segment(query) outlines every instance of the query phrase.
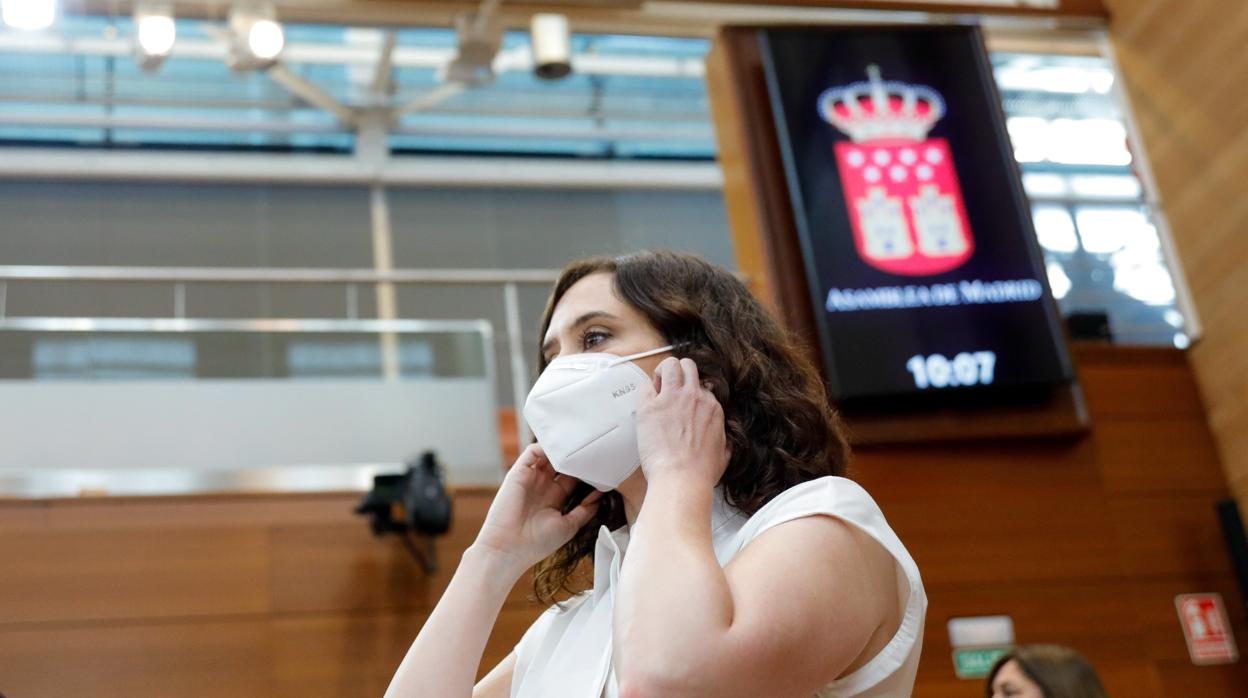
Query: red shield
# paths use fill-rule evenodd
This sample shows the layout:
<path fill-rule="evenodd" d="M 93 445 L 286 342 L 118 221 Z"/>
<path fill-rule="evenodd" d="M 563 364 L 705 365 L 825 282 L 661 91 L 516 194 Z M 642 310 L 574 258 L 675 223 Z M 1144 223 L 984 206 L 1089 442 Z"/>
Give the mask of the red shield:
<path fill-rule="evenodd" d="M 859 254 L 867 263 L 885 272 L 909 276 L 932 275 L 952 270 L 966 262 L 973 252 L 974 245 L 959 184 L 948 144 L 943 138 L 930 138 L 920 141 L 900 140 L 853 142 L 839 142 L 834 145 L 839 172 Z"/>

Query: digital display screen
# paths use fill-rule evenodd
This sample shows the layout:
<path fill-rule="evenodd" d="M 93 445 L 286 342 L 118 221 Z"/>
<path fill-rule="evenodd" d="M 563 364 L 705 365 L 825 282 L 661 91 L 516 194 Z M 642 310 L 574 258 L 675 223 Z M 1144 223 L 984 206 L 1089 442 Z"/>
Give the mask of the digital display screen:
<path fill-rule="evenodd" d="M 1056 305 L 1053 301 L 980 34 L 975 27 L 760 29 L 760 47 L 830 388 L 841 404 L 896 406 L 898 396 L 908 405 L 1001 401 L 1045 392 L 1071 381 L 1072 373 Z"/>

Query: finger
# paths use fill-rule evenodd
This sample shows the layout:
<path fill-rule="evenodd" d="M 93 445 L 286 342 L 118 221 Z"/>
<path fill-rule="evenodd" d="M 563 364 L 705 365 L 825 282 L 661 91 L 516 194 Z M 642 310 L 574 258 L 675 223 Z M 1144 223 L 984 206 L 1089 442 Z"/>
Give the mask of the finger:
<path fill-rule="evenodd" d="M 538 443 L 534 442 L 527 447 L 520 455 L 514 463 L 516 465 L 533 468 L 537 463 L 547 460 L 544 451 Z"/>
<path fill-rule="evenodd" d="M 550 465 L 550 471 L 553 483 L 559 488 L 565 500 L 567 496 L 570 496 L 580 481 L 577 478 L 557 472 Z"/>
<path fill-rule="evenodd" d="M 597 511 L 601 498 L 602 492 L 596 491 L 590 495 L 579 505 L 564 516 L 565 520 L 570 521 L 575 527 L 578 530 L 586 525 Z"/>
<path fill-rule="evenodd" d="M 605 493 L 594 488 L 582 501 L 581 506 L 594 504 L 604 497 Z"/>
<path fill-rule="evenodd" d="M 683 384 L 683 373 L 680 367 L 680 361 L 674 357 L 669 357 L 660 362 L 657 370 L 661 377 L 662 383 L 662 388 L 671 389 L 679 389 Z M 659 392 L 663 392 L 661 388 Z"/>
<path fill-rule="evenodd" d="M 510 468 L 504 476 L 503 485 L 507 486 L 509 482 L 528 490 L 538 481 L 537 473 L 532 468 L 517 462 L 517 464 Z"/>
<path fill-rule="evenodd" d="M 540 475 L 544 484 L 548 486 L 553 490 L 557 489 L 560 494 L 565 498 L 575 486 L 577 479 L 563 475 L 554 469 L 553 465 L 547 458 L 535 464 L 534 468 Z"/>
<path fill-rule="evenodd" d="M 643 403 L 653 398 L 657 393 L 660 388 L 659 382 L 660 380 L 657 370 L 650 380 L 640 382 L 638 386 L 639 394 L 639 401 Z"/>
<path fill-rule="evenodd" d="M 684 384 L 691 387 L 700 385 L 698 368 L 696 363 L 693 359 L 687 358 L 681 358 L 679 362 L 682 373 Z"/>

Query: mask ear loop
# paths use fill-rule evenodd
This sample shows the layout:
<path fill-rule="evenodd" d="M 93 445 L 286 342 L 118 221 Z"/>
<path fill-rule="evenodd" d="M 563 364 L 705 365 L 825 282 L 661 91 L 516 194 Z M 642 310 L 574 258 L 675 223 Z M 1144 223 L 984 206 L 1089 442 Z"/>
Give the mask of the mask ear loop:
<path fill-rule="evenodd" d="M 619 357 L 615 360 L 611 362 L 612 366 L 620 364 L 624 362 L 639 359 L 674 350 L 676 345 L 669 344 L 665 346 L 626 356 Z"/>

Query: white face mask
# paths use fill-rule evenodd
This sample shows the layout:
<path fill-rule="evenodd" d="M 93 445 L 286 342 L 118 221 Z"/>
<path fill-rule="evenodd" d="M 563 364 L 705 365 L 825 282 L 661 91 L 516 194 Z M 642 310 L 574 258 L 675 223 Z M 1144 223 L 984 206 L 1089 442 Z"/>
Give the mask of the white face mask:
<path fill-rule="evenodd" d="M 639 467 L 640 460 L 636 435 L 635 412 L 641 382 L 653 378 L 631 361 L 672 350 L 671 345 L 624 357 L 602 352 L 560 356 L 550 362 L 529 393 L 522 413 L 550 462 L 556 471 L 579 479 L 602 491 L 613 490 Z"/>

